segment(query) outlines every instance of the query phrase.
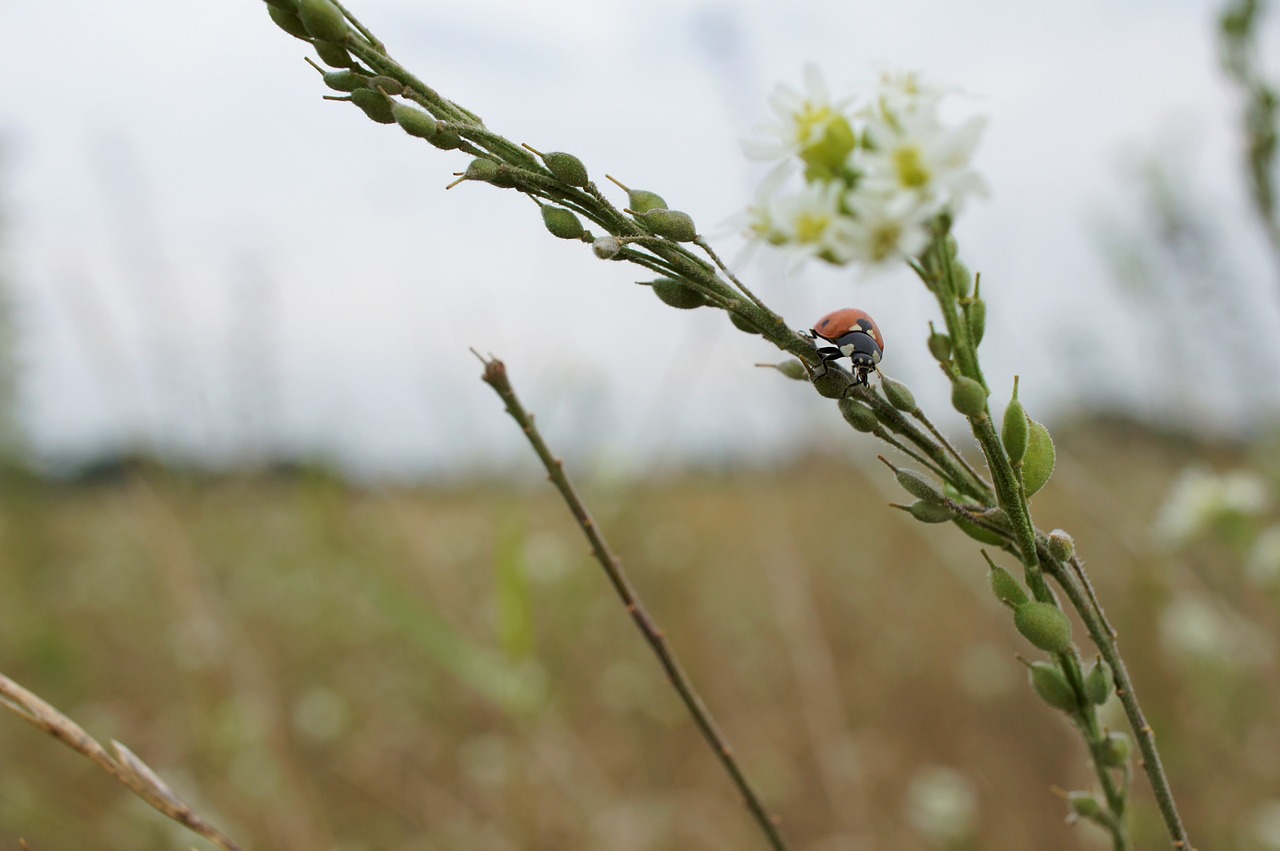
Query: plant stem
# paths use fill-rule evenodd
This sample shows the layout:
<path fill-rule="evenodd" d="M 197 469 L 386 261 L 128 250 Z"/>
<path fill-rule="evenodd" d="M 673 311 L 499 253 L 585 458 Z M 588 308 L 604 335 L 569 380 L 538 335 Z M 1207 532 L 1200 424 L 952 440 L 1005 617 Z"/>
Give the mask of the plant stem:
<path fill-rule="evenodd" d="M 770 815 L 738 764 L 729 745 L 687 677 L 661 631 L 644 607 L 624 573 L 621 561 L 613 553 L 564 471 L 563 462 L 552 454 L 534 425 L 533 416 L 526 411 L 518 399 L 508 379 L 504 362 L 493 358 L 486 359 L 477 354 L 485 366 L 483 378 L 503 400 L 507 411 L 521 428 L 590 543 L 593 552 L 635 623 L 663 667 L 668 679 L 679 695 L 703 736 L 743 797 L 748 808 L 774 851 L 785 851 L 786 847 L 775 818 Z"/>
<path fill-rule="evenodd" d="M 53 706 L 9 678 L 0 673 L 0 704 L 92 761 L 157 811 L 208 840 L 223 851 L 242 851 L 241 845 L 195 813 L 190 806 L 177 797 L 152 770 L 120 743 L 111 742 L 117 754 L 114 758 L 81 727 Z"/>
<path fill-rule="evenodd" d="M 1180 851 L 1194 851 L 1178 810 L 1156 746 L 1154 733 L 1139 704 L 1132 682 L 1118 648 L 1114 630 L 1094 597 L 1084 590 L 1073 575 L 1055 562 L 1049 561 L 1049 567 L 1054 577 L 1078 613 L 1107 664 L 1111 667 L 1115 683 L 1115 691 L 1121 702 L 1143 757 L 1140 763 L 1150 781 L 1163 820 L 1174 847 Z M 1083 569 L 1074 557 L 1072 567 L 1082 575 Z"/>

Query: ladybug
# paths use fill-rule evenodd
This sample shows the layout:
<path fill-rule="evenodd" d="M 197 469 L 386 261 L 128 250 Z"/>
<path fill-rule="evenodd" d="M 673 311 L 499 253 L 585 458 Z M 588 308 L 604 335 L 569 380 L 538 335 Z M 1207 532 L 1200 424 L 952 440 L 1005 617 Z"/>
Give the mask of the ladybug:
<path fill-rule="evenodd" d="M 859 309 L 847 308 L 834 311 L 824 316 L 815 323 L 810 334 L 802 334 L 817 344 L 819 339 L 833 345 L 816 347 L 822 359 L 820 374 L 825 374 L 827 364 L 845 357 L 851 359 L 854 384 L 868 385 L 868 374 L 876 370 L 883 353 L 884 343 L 880 330 L 869 314 Z"/>

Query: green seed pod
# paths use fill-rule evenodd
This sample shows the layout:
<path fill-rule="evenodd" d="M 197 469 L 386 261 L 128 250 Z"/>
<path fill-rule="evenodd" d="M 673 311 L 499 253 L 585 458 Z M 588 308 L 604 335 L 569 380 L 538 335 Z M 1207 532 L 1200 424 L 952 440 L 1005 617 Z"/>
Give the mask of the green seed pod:
<path fill-rule="evenodd" d="M 1048 535 L 1048 548 L 1051 555 L 1059 561 L 1068 561 L 1074 553 L 1074 541 L 1068 533 L 1061 529 L 1055 529 Z"/>
<path fill-rule="evenodd" d="M 1110 732 L 1104 741 L 1102 755 L 1103 763 L 1109 767 L 1118 768 L 1124 766 L 1128 759 L 1131 751 L 1131 745 L 1128 736 L 1121 732 Z"/>
<path fill-rule="evenodd" d="M 886 397 L 890 404 L 899 410 L 910 413 L 918 410 L 918 406 L 910 389 L 905 385 L 881 373 L 881 382 Z"/>
<path fill-rule="evenodd" d="M 393 101 L 390 106 L 394 120 L 409 135 L 429 140 L 433 140 L 438 133 L 438 121 L 431 115 L 421 110 L 398 101 Z"/>
<path fill-rule="evenodd" d="M 946 506 L 922 500 L 916 500 L 908 508 L 909 513 L 916 519 L 922 522 L 933 524 L 947 522 L 953 520 L 957 515 L 954 510 Z"/>
<path fill-rule="evenodd" d="M 1052 603 L 1037 601 L 1030 601 L 1020 605 L 1015 609 L 1014 618 L 1015 625 L 1019 632 L 1035 646 L 1050 653 L 1064 653 L 1072 646 L 1070 622 L 1064 613 Z"/>
<path fill-rule="evenodd" d="M 603 236 L 596 239 L 592 242 L 592 251 L 599 259 L 606 260 L 614 259 L 620 255 L 622 246 L 618 239 L 612 236 Z"/>
<path fill-rule="evenodd" d="M 1032 419 L 1029 424 L 1028 448 L 1023 460 L 1022 474 L 1025 494 L 1028 498 L 1035 494 L 1047 483 L 1054 469 L 1056 458 L 1056 453 L 1052 439 L 1046 427 Z"/>
<path fill-rule="evenodd" d="M 952 345 L 950 337 L 945 334 L 932 330 L 932 323 L 931 325 L 931 331 L 928 341 L 928 347 L 931 354 L 941 363 L 945 363 L 950 360 L 952 349 Z"/>
<path fill-rule="evenodd" d="M 979 542 L 994 546 L 999 546 L 1005 544 L 1005 538 L 990 530 L 977 525 L 963 517 L 957 516 L 954 522 L 967 536 Z"/>
<path fill-rule="evenodd" d="M 1002 603 L 1016 608 L 1028 602 L 1028 595 L 1016 578 L 1007 570 L 989 562 L 990 568 L 988 577 L 990 586 L 997 599 Z"/>
<path fill-rule="evenodd" d="M 899 485 L 911 495 L 928 502 L 941 505 L 946 502 L 944 495 L 933 483 L 928 477 L 914 470 L 903 468 L 896 468 L 894 473 Z"/>
<path fill-rule="evenodd" d="M 804 364 L 792 357 L 792 360 L 779 363 L 756 363 L 756 366 L 771 366 L 779 372 L 791 379 L 797 381 L 809 381 L 809 371 L 804 369 Z"/>
<path fill-rule="evenodd" d="M 751 321 L 736 313 L 730 312 L 729 317 L 732 324 L 739 330 L 749 334 L 760 334 L 761 332 Z"/>
<path fill-rule="evenodd" d="M 985 300 L 975 296 L 966 309 L 966 315 L 972 340 L 975 347 L 979 345 L 983 338 L 985 330 L 986 311 Z"/>
<path fill-rule="evenodd" d="M 543 162 L 552 175 L 562 182 L 577 187 L 585 186 L 590 180 L 585 166 L 580 159 L 573 155 L 562 152 L 551 152 L 543 155 Z"/>
<path fill-rule="evenodd" d="M 1093 704 L 1098 705 L 1104 704 L 1110 695 L 1113 685 L 1109 667 L 1098 657 L 1086 676 L 1084 682 L 1084 690 L 1086 695 Z"/>
<path fill-rule="evenodd" d="M 973 276 L 967 265 L 958 260 L 952 260 L 951 265 L 951 278 L 952 286 L 956 296 L 960 298 L 967 298 L 972 289 Z"/>
<path fill-rule="evenodd" d="M 268 12 L 272 20 L 285 32 L 299 39 L 310 41 L 311 36 L 296 13 L 275 5 L 268 5 Z"/>
<path fill-rule="evenodd" d="M 1028 665 L 1031 684 L 1038 695 L 1051 707 L 1067 712 L 1073 712 L 1077 707 L 1076 698 L 1074 692 L 1059 669 L 1050 663 L 1038 661 Z"/>
<path fill-rule="evenodd" d="M 679 242 L 686 242 L 694 240 L 697 236 L 696 227 L 691 217 L 683 212 L 664 209 L 654 209 L 637 216 L 647 230 L 658 236 Z"/>
<path fill-rule="evenodd" d="M 439 121 L 437 124 L 437 131 L 435 136 L 430 140 L 433 145 L 441 150 L 452 150 L 457 148 L 461 145 L 462 141 L 461 137 L 456 129 L 445 122 Z"/>
<path fill-rule="evenodd" d="M 357 106 L 372 120 L 378 123 L 385 124 L 395 123 L 395 119 L 388 99 L 382 95 L 369 89 L 362 89 L 352 92 L 350 96 L 353 103 Z"/>
<path fill-rule="evenodd" d="M 660 209 L 667 209 L 667 204 L 663 198 L 656 193 L 645 190 L 628 190 L 628 208 L 640 214 Z"/>
<path fill-rule="evenodd" d="M 1002 428 L 1002 441 L 1011 464 L 1016 465 L 1023 461 L 1027 448 L 1029 439 L 1030 424 L 1024 408 L 1016 396 L 1016 383 L 1015 386 L 1015 395 L 1006 408 L 1003 419 Z"/>
<path fill-rule="evenodd" d="M 987 390 L 978 382 L 965 376 L 957 376 L 953 379 L 952 396 L 952 403 L 956 410 L 972 420 L 985 415 L 986 408 Z"/>
<path fill-rule="evenodd" d="M 651 286 L 654 292 L 664 303 L 679 309 L 693 309 L 703 306 L 707 303 L 705 297 L 697 291 L 683 283 L 669 278 L 662 278 L 652 282 Z"/>
<path fill-rule="evenodd" d="M 984 519 L 993 525 L 1005 530 L 1011 530 L 1010 522 L 1007 513 L 1001 508 L 997 507 L 993 507 L 983 511 L 982 515 Z"/>
<path fill-rule="evenodd" d="M 1101 805 L 1093 795 L 1082 791 L 1074 791 L 1067 794 L 1066 799 L 1073 815 L 1089 819 L 1093 819 L 1101 813 Z"/>
<path fill-rule="evenodd" d="M 333 42 L 343 42 L 348 34 L 348 25 L 342 12 L 329 0 L 299 0 L 298 15 L 309 34 L 319 40 Z"/>
<path fill-rule="evenodd" d="M 313 44 L 320 59 L 327 65 L 334 68 L 354 68 L 355 64 L 346 50 L 342 46 L 332 42 L 316 40 Z"/>
<path fill-rule="evenodd" d="M 380 90 L 390 96 L 402 95 L 404 91 L 404 86 L 397 80 L 391 77 L 384 75 L 379 75 L 370 79 L 368 83 L 368 87 L 375 90 Z"/>
<path fill-rule="evenodd" d="M 581 222 L 573 212 L 564 208 L 545 205 L 540 208 L 545 227 L 555 236 L 564 239 L 580 239 L 585 231 Z"/>
<path fill-rule="evenodd" d="M 851 397 L 841 398 L 838 405 L 842 415 L 850 425 L 858 431 L 865 433 L 872 433 L 878 428 L 879 422 L 873 410 L 866 404 Z"/>
<path fill-rule="evenodd" d="M 336 91 L 351 92 L 367 87 L 370 79 L 362 74 L 349 70 L 326 72 L 322 78 L 326 86 Z"/>

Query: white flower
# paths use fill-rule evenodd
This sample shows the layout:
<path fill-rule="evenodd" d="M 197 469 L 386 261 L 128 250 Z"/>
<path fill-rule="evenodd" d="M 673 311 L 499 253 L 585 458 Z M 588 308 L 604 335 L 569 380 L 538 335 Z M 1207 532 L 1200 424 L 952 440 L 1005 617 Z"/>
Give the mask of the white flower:
<path fill-rule="evenodd" d="M 971 835 L 976 821 L 978 801 L 973 785 L 966 777 L 955 770 L 944 766 L 928 766 L 917 773 L 906 790 L 905 814 L 915 828 L 938 843 L 955 843 Z"/>
<path fill-rule="evenodd" d="M 769 228 L 768 234 L 755 234 L 775 244 L 783 245 L 800 259 L 817 256 L 837 262 L 844 263 L 852 259 L 856 223 L 840 210 L 840 200 L 845 187 L 841 182 L 809 184 L 794 194 L 775 195 L 768 201 L 767 210 L 757 213 L 756 221 Z"/>
<path fill-rule="evenodd" d="M 1245 564 L 1244 571 L 1247 578 L 1261 587 L 1280 587 L 1280 526 L 1271 526 L 1259 535 Z"/>
<path fill-rule="evenodd" d="M 889 69 L 881 72 L 871 101 L 864 109 L 864 114 L 870 118 L 890 118 L 904 116 L 923 111 L 933 111 L 943 96 L 955 90 L 935 85 L 924 80 L 918 72 L 898 69 Z"/>
<path fill-rule="evenodd" d="M 778 118 L 757 128 L 762 138 L 742 140 L 743 150 L 749 158 L 759 160 L 774 160 L 796 155 L 822 139 L 829 124 L 834 120 L 842 117 L 852 99 L 846 98 L 834 103 L 830 98 L 825 81 L 819 68 L 811 63 L 804 66 L 804 92 L 800 91 L 787 84 L 778 84 L 769 98 L 769 105 Z"/>
<path fill-rule="evenodd" d="M 1228 518 L 1256 516 L 1266 509 L 1269 501 L 1266 486 L 1258 476 L 1247 471 L 1240 471 L 1220 476 L 1204 469 L 1190 468 L 1183 472 L 1173 486 L 1155 524 L 1156 538 L 1171 548 L 1177 548 L 1199 537 L 1220 521 Z"/>
<path fill-rule="evenodd" d="M 871 266 L 915 257 L 929 244 L 929 225 L 935 211 L 924 205 L 913 194 L 898 192 L 879 192 L 861 185 L 845 195 L 845 203 L 851 214 L 849 233 L 851 244 L 848 253 L 852 259 Z"/>
<path fill-rule="evenodd" d="M 868 185 L 885 192 L 915 193 L 936 211 L 947 205 L 956 212 L 970 195 L 986 195 L 985 185 L 970 163 L 985 124 L 983 117 L 973 117 L 957 127 L 948 127 L 940 122 L 932 110 L 922 110 L 900 116 L 893 122 L 885 120 L 869 121 L 866 126 L 867 147 L 857 152 L 857 165 L 864 173 L 863 181 Z"/>

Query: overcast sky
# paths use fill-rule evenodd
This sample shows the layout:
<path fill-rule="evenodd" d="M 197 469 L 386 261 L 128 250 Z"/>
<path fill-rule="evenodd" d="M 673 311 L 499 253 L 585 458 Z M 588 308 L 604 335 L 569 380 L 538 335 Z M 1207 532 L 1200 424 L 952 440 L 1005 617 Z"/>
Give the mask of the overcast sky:
<path fill-rule="evenodd" d="M 777 356 L 709 311 L 675 312 L 636 285 L 632 269 L 595 260 L 586 246 L 550 239 L 528 200 L 481 185 L 442 189 L 466 162 L 333 102 L 304 60 L 305 45 L 273 27 L 261 2 L 1 0 L 0 129 L 6 144 L 7 259 L 21 342 L 23 414 L 36 447 L 48 458 L 76 457 L 124 441 L 218 458 L 283 448 L 326 454 L 364 471 L 410 474 L 524 452 L 467 347 L 503 356 L 528 402 L 567 450 L 652 460 L 775 452 L 810 438 L 846 439 L 837 417 L 812 392 L 751 364 Z M 1217 69 L 1213 4 L 1136 2 L 938 3 L 414 2 L 352 0 L 348 4 L 410 70 L 514 140 L 577 153 L 594 173 L 658 191 L 709 232 L 749 202 L 762 170 L 742 157 L 738 140 L 765 116 L 765 97 L 777 81 L 799 82 L 803 63 L 817 62 L 836 91 L 856 91 L 884 67 L 914 68 L 965 93 L 952 104 L 955 115 L 986 114 L 989 124 L 977 158 L 992 195 L 967 207 L 957 233 L 990 303 L 986 375 L 999 387 L 1021 373 L 1024 402 L 1051 414 L 1120 397 L 1156 409 L 1195 386 L 1190 416 L 1212 420 L 1200 389 L 1217 405 L 1238 405 L 1213 377 L 1277 361 L 1275 276 L 1249 214 L 1239 168 L 1238 100 Z M 1244 312 L 1262 328 L 1259 359 L 1234 364 L 1214 351 L 1185 363 L 1160 344 L 1169 326 L 1135 326 L 1132 299 L 1117 298 L 1098 243 L 1134 219 L 1136 165 L 1154 158 L 1172 168 L 1226 247 L 1222 280 L 1245 281 Z M 885 368 L 943 406 L 946 387 L 923 347 L 931 302 L 905 274 L 859 280 L 847 271 L 807 270 L 788 275 L 766 265 L 749 271 L 756 290 L 798 328 L 837 306 L 869 309 L 887 336 Z M 1270 55 L 1280 56 L 1275 20 L 1266 33 Z"/>

